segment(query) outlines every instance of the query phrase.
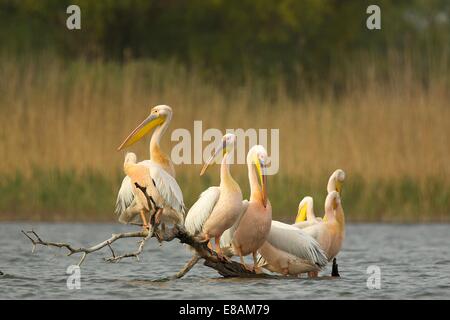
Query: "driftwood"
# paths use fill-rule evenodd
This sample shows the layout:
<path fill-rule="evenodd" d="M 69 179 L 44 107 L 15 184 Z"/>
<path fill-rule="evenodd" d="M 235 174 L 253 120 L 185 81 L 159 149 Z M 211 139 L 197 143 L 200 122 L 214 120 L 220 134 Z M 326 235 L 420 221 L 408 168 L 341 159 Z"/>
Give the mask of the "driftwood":
<path fill-rule="evenodd" d="M 86 248 L 80 247 L 81 248 L 76 248 L 71 245 L 67 243 L 45 241 L 33 230 L 26 231 L 22 230 L 21 232 L 31 241 L 33 245 L 32 252 L 34 253 L 37 245 L 47 246 L 60 248 L 64 248 L 68 250 L 68 256 L 75 254 L 81 253 L 82 255 L 80 260 L 78 264 L 80 266 L 84 261 L 88 253 L 89 254 L 98 251 L 108 246 L 114 256 L 109 259 L 112 261 L 116 259 L 115 253 L 111 246 L 112 243 L 119 239 L 127 238 L 138 237 L 142 238 L 142 242 L 146 240 L 149 233 L 148 231 L 131 232 L 125 233 L 114 234 L 108 239 L 102 242 L 91 247 Z"/>
<path fill-rule="evenodd" d="M 142 230 L 144 231 L 114 234 L 108 239 L 91 247 L 85 248 L 76 248 L 67 243 L 54 242 L 44 241 L 34 230 L 26 231 L 21 232 L 33 243 L 33 253 L 37 245 L 57 247 L 58 248 L 64 248 L 68 250 L 68 256 L 78 253 L 82 255 L 78 265 L 82 264 L 88 254 L 98 251 L 106 247 L 110 249 L 112 256 L 105 260 L 109 262 L 116 262 L 124 258 L 133 257 L 137 258 L 142 251 L 145 243 L 151 236 L 156 237 L 156 231 L 153 235 L 150 231 Z M 218 273 L 225 277 L 260 277 L 264 275 L 249 270 L 244 266 L 238 262 L 222 258 L 209 248 L 205 242 L 200 242 L 193 236 L 187 233 L 183 226 L 176 225 L 171 229 L 167 230 L 165 234 L 158 234 L 161 241 L 171 241 L 174 239 L 179 239 L 181 243 L 191 246 L 196 252 L 192 259 L 172 278 L 181 278 L 201 259 L 205 260 L 204 265 L 212 268 L 218 271 Z M 127 238 L 138 237 L 142 238 L 137 251 L 117 256 L 114 251 L 111 245 L 119 239 Z"/>
<path fill-rule="evenodd" d="M 22 230 L 22 232 L 31 242 L 33 246 L 32 251 L 33 253 L 37 245 L 48 246 L 68 249 L 68 256 L 76 254 L 81 254 L 81 258 L 78 265 L 82 264 L 88 254 L 98 251 L 106 247 L 110 249 L 112 256 L 104 260 L 111 262 L 117 262 L 125 258 L 133 257 L 138 259 L 143 250 L 146 241 L 155 236 L 160 242 L 164 241 L 168 242 L 178 238 L 181 243 L 191 246 L 195 251 L 195 254 L 178 273 L 170 278 L 175 279 L 183 277 L 200 259 L 204 259 L 204 265 L 214 269 L 221 275 L 225 277 L 271 277 L 270 275 L 262 273 L 258 273 L 248 270 L 244 265 L 232 260 L 220 257 L 212 250 L 207 246 L 207 242 L 200 242 L 196 237 L 189 234 L 182 225 L 176 225 L 172 228 L 167 230 L 163 233 L 158 229 L 154 219 L 155 213 L 149 219 L 152 223 L 150 230 L 143 230 L 135 232 L 122 233 L 114 234 L 109 238 L 93 246 L 85 248 L 81 247 L 77 248 L 67 243 L 45 241 L 33 230 L 26 231 Z M 141 238 L 137 251 L 117 256 L 111 245 L 116 241 L 125 238 Z M 145 195 L 149 203 L 149 207 L 153 207 L 154 202 L 146 192 L 145 188 L 136 185 Z M 159 208 L 155 208 L 154 213 Z"/>
<path fill-rule="evenodd" d="M 150 230 L 144 229 L 140 231 L 114 234 L 109 238 L 93 246 L 85 248 L 81 247 L 77 248 L 67 243 L 45 241 L 33 230 L 25 231 L 21 231 L 31 242 L 33 246 L 32 251 L 33 253 L 38 245 L 68 249 L 68 256 L 76 254 L 82 254 L 78 266 L 84 262 L 87 255 L 102 249 L 108 247 L 111 253 L 111 257 L 104 259 L 108 262 L 117 262 L 125 258 L 134 258 L 139 259 L 139 256 L 143 251 L 144 246 L 147 240 L 154 237 L 160 242 L 168 242 L 177 239 L 182 243 L 190 246 L 196 252 L 193 256 L 178 273 L 167 279 L 169 280 L 182 278 L 188 272 L 202 259 L 204 259 L 204 265 L 215 270 L 224 277 L 266 278 L 286 278 L 283 276 L 277 276 L 248 270 L 244 265 L 232 260 L 218 256 L 216 252 L 212 250 L 207 246 L 207 242 L 199 241 L 196 237 L 191 235 L 185 230 L 184 226 L 179 225 L 175 225 L 172 229 L 168 229 L 162 232 L 155 221 L 155 216 L 158 210 L 152 198 L 146 193 L 146 189 L 136 184 L 136 187 L 140 189 L 146 197 L 150 208 L 153 208 L 150 218 L 151 226 Z M 111 245 L 116 241 L 124 238 L 141 238 L 137 250 L 133 252 L 117 255 Z M 334 258 L 332 270 L 332 277 L 339 277 L 338 266 Z"/>

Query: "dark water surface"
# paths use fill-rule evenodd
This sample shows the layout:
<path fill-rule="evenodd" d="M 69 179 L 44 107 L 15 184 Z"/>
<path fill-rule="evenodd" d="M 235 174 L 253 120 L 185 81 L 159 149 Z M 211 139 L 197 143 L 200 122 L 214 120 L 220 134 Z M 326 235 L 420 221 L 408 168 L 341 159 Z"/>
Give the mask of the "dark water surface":
<path fill-rule="evenodd" d="M 132 298 L 161 299 L 335 299 L 423 299 L 450 298 L 450 225 L 404 225 L 360 224 L 347 226 L 347 237 L 342 251 L 338 257 L 341 279 L 332 279 L 325 277 L 314 279 L 223 279 L 213 270 L 199 263 L 181 280 L 159 281 L 177 272 L 190 257 L 189 251 L 176 240 L 159 246 L 154 239 L 147 243 L 140 260 L 131 259 L 111 264 L 102 260 L 110 255 L 109 249 L 88 255 L 81 269 L 81 290 L 69 290 L 66 283 L 67 279 L 66 269 L 69 265 L 78 263 L 79 256 L 67 257 L 65 249 L 38 247 L 35 253 L 31 254 L 31 243 L 21 234 L 19 230 L 34 228 L 44 240 L 69 242 L 77 246 L 89 246 L 109 237 L 111 233 L 130 231 L 134 228 L 115 224 L 59 224 L 37 223 L 0 223 L 0 230 L 0 286 L 0 299 L 128 299 Z M 369 266 L 378 266 L 381 271 L 381 289 L 369 289 L 367 283 Z M 137 247 L 137 239 L 123 239 L 113 244 L 117 253 L 134 251 Z M 331 265 L 321 273 L 325 276 L 330 275 Z"/>

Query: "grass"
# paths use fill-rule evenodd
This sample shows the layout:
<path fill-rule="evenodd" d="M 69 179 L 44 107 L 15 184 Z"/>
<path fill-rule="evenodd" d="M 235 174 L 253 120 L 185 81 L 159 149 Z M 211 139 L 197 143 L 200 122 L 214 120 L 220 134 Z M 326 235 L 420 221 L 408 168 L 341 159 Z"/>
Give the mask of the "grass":
<path fill-rule="evenodd" d="M 148 113 L 151 106 L 162 103 L 171 105 L 174 110 L 174 118 L 170 129 L 181 128 L 193 130 L 193 120 L 203 120 L 203 128 L 217 128 L 224 132 L 226 128 L 280 128 L 280 171 L 269 180 L 269 195 L 274 207 L 274 217 L 294 216 L 299 199 L 308 193 L 316 198 L 316 211 L 322 212 L 327 177 L 335 168 L 342 168 L 348 173 L 343 195 L 347 217 L 353 221 L 448 221 L 450 217 L 450 118 L 449 67 L 443 60 L 426 75 L 417 75 L 406 57 L 386 57 L 387 72 L 379 73 L 372 63 L 355 61 L 355 71 L 337 95 L 333 86 L 319 92 L 312 87 L 299 84 L 291 95 L 286 93 L 286 83 L 281 79 L 269 90 L 257 79 L 250 79 L 243 85 L 225 85 L 202 79 L 195 68 L 188 70 L 174 63 L 159 63 L 151 61 L 129 61 L 122 65 L 106 62 L 73 61 L 68 63 L 53 57 L 18 58 L 5 54 L 0 56 L 0 219 L 73 220 L 114 220 L 112 213 L 116 194 L 122 175 L 121 171 L 124 154 L 114 151 L 119 143 Z M 190 205 L 205 187 L 218 183 L 218 169 L 213 167 L 206 177 L 198 178 L 200 165 L 182 165 L 177 167 L 177 177 L 184 193 L 186 203 Z M 245 165 L 231 169 L 247 195 L 248 185 Z M 148 139 L 130 148 L 142 159 L 148 157 Z M 163 139 L 163 148 L 168 151 L 173 144 L 168 133 Z"/>
<path fill-rule="evenodd" d="M 122 177 L 121 172 L 111 176 L 106 176 L 97 172 L 47 171 L 36 169 L 28 178 L 20 173 L 1 176 L 0 191 L 0 211 L 4 220 L 80 221 L 110 221 L 115 218 L 113 212 L 116 193 Z M 448 209 L 450 205 L 450 184 L 442 178 L 431 179 L 423 184 L 419 184 L 408 176 L 398 180 L 386 181 L 380 180 L 367 184 L 362 176 L 355 176 L 348 179 L 343 192 L 343 203 L 348 219 L 354 222 L 427 222 L 448 221 Z M 314 181 L 306 181 L 302 178 L 277 175 L 269 180 L 269 191 L 275 217 L 289 221 L 295 218 L 296 208 L 301 197 L 307 195 L 314 195 L 316 214 L 323 214 L 323 205 L 326 194 L 325 184 Z M 191 205 L 201 191 L 217 181 L 216 179 L 197 179 L 198 183 L 192 187 L 192 178 L 180 173 L 178 180 L 183 190 L 187 205 Z M 243 189 L 244 194 L 248 196 L 248 185 L 245 175 L 239 175 L 237 178 Z M 287 193 L 286 190 L 295 190 Z"/>

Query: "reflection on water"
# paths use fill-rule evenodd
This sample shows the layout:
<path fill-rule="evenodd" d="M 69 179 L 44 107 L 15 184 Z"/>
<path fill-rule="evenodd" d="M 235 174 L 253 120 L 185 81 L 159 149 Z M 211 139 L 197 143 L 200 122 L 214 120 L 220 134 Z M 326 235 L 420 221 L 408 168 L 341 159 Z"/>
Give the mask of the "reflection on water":
<path fill-rule="evenodd" d="M 87 256 L 81 270 L 81 290 L 69 290 L 66 285 L 67 277 L 66 270 L 69 265 L 78 263 L 79 256 L 67 257 L 64 249 L 40 247 L 32 255 L 30 242 L 21 234 L 19 230 L 34 228 L 44 239 L 70 242 L 76 245 L 86 246 L 104 240 L 112 233 L 126 231 L 132 228 L 116 224 L 72 224 L 2 223 L 0 227 L 0 277 L 0 299 L 99 299 L 103 298 L 120 299 L 165 299 L 169 298 L 178 299 L 188 298 L 197 299 L 319 299 L 341 298 L 352 299 L 421 299 L 450 298 L 450 281 L 448 276 L 450 269 L 449 249 L 450 237 L 450 225 L 349 225 L 343 250 L 338 257 L 341 279 L 330 279 L 331 265 L 321 273 L 323 277 L 316 279 L 301 278 L 271 279 L 224 279 L 215 272 L 199 263 L 183 279 L 164 281 L 179 270 L 190 257 L 189 251 L 176 240 L 161 246 L 153 241 L 148 242 L 139 261 L 132 259 L 109 264 L 102 259 L 111 254 L 107 249 Z M 371 290 L 367 288 L 367 269 L 371 264 L 381 268 L 381 290 Z M 138 245 L 135 239 L 124 239 L 113 244 L 117 253 L 134 250 Z"/>

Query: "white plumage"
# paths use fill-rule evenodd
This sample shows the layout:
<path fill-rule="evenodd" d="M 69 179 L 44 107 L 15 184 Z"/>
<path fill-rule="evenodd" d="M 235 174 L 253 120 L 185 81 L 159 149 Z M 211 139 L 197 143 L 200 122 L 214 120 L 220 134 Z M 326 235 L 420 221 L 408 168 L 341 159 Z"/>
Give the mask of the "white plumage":
<path fill-rule="evenodd" d="M 175 223 L 178 219 L 182 224 L 184 217 L 185 209 L 182 192 L 176 180 L 161 167 L 150 160 L 145 160 L 138 163 L 132 158 L 125 163 L 134 164 L 135 168 L 144 168 L 148 171 L 144 174 L 148 175 L 144 180 L 151 180 L 152 183 L 146 183 L 147 192 L 153 199 L 158 207 L 164 208 L 164 214 L 168 214 L 172 216 L 176 216 Z M 146 199 L 140 190 L 135 187 L 130 176 L 126 176 L 123 180 L 116 202 L 116 207 L 115 211 L 119 216 L 120 223 L 128 223 L 138 221 L 138 215 L 141 209 L 149 210 Z M 136 192 L 140 195 L 136 198 Z"/>
<path fill-rule="evenodd" d="M 242 203 L 242 211 L 237 220 L 232 227 L 226 230 L 222 235 L 220 243 L 221 247 L 225 248 L 225 252 L 229 255 L 235 254 L 233 253 L 228 253 L 227 249 L 232 250 L 231 246 L 234 234 L 244 214 L 247 210 L 249 204 L 249 200 L 243 200 Z"/>
<path fill-rule="evenodd" d="M 128 207 L 130 207 L 133 202 L 134 198 L 133 187 L 131 183 L 131 179 L 127 176 L 125 176 L 123 180 L 120 188 L 118 194 L 115 207 L 115 212 L 117 215 L 121 215 Z"/>
<path fill-rule="evenodd" d="M 285 252 L 304 260 L 312 262 L 319 267 L 323 267 L 328 263 L 328 259 L 316 240 L 307 234 L 302 230 L 290 225 L 276 221 L 272 221 L 271 229 L 266 241 L 275 248 Z"/>
<path fill-rule="evenodd" d="M 185 224 L 185 228 L 190 234 L 195 235 L 201 231 L 204 224 L 210 215 L 214 208 L 219 198 L 220 194 L 220 187 L 211 187 L 206 190 L 202 192 L 199 198 L 190 209 L 186 217 Z"/>
<path fill-rule="evenodd" d="M 303 221 L 296 223 L 291 226 L 293 226 L 300 229 L 304 229 L 314 225 L 322 221 L 322 218 L 318 217 L 316 217 L 315 220 L 311 220 Z"/>
<path fill-rule="evenodd" d="M 148 166 L 151 178 L 153 179 L 154 185 L 156 189 L 160 195 L 164 200 L 166 206 L 168 205 L 177 212 L 185 213 L 185 209 L 182 192 L 178 184 L 174 178 L 158 165 L 150 161 L 152 160 L 146 160 L 150 163 L 146 166 Z M 164 208 L 164 205 L 160 206 Z"/>

